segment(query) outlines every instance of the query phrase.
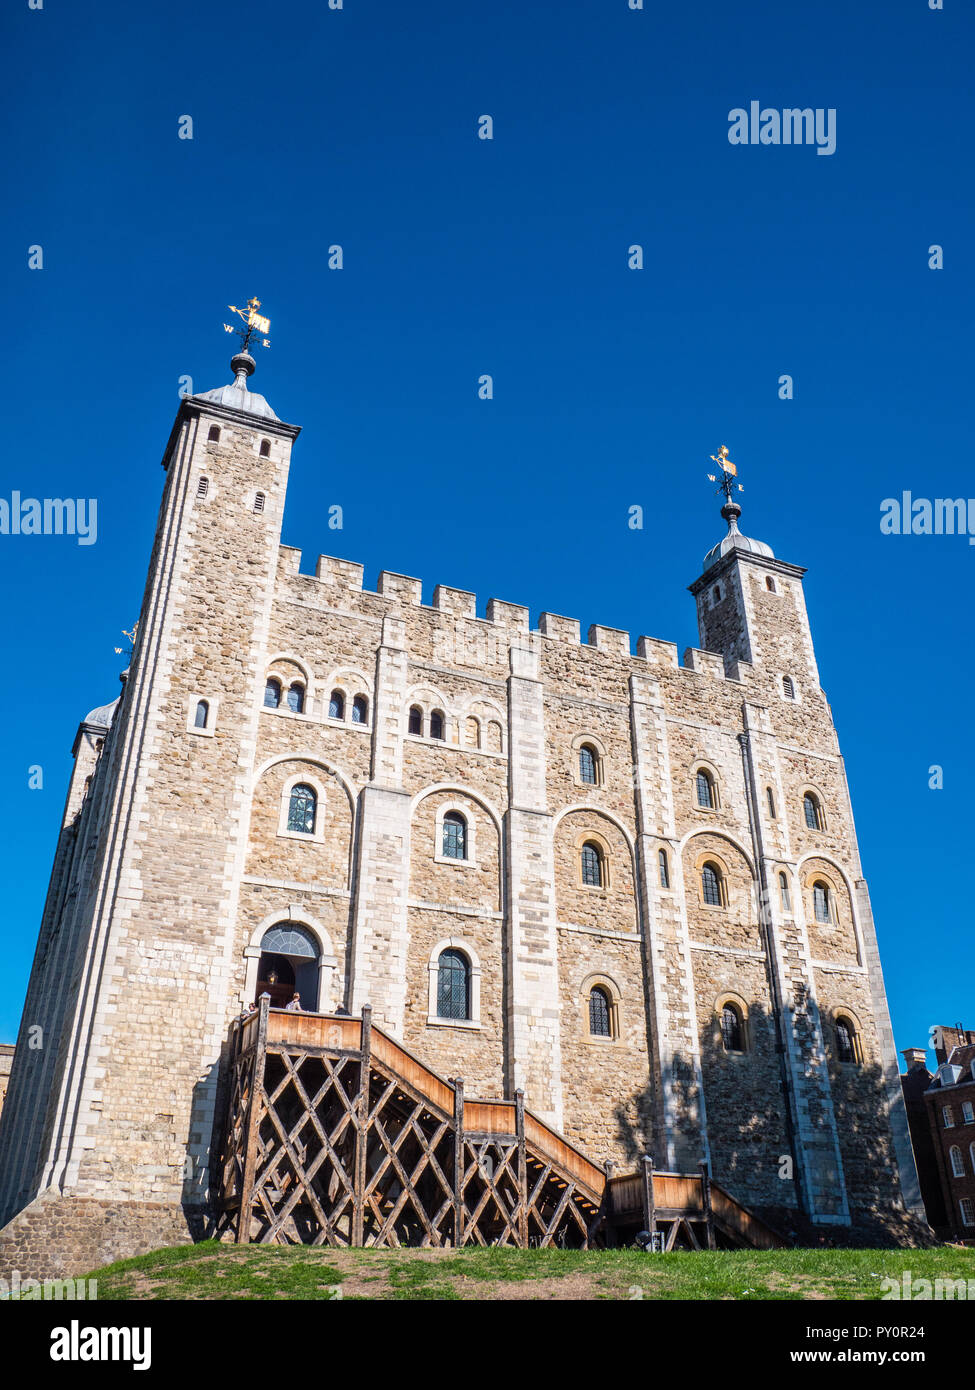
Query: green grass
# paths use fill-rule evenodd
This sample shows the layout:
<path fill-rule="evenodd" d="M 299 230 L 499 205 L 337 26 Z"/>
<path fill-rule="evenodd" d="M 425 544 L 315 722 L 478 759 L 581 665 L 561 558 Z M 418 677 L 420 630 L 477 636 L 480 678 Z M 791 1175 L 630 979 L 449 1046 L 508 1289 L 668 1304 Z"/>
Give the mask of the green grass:
<path fill-rule="evenodd" d="M 791 1250 L 645 1254 L 628 1250 L 582 1252 L 499 1248 L 434 1251 L 404 1250 L 324 1250 L 305 1247 L 233 1246 L 206 1241 L 198 1245 L 166 1248 L 93 1271 L 87 1277 L 97 1279 L 99 1299 L 309 1299 L 378 1300 L 557 1299 L 766 1300 L 820 1298 L 852 1300 L 881 1298 L 883 1278 L 899 1279 L 906 1270 L 915 1279 L 975 1279 L 975 1249 L 944 1247 L 932 1250 Z"/>

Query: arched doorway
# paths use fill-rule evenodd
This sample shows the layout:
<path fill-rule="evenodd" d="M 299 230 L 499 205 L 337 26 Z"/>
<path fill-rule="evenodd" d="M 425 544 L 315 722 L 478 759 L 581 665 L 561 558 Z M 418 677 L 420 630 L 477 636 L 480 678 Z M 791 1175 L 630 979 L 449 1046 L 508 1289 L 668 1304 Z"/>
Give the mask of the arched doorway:
<path fill-rule="evenodd" d="M 265 932 L 261 942 L 261 954 L 258 966 L 257 998 L 267 991 L 273 1007 L 283 1007 L 290 1002 L 296 990 L 299 994 L 302 1009 L 312 1011 L 318 1009 L 319 965 L 319 948 L 312 935 L 304 928 L 292 923 L 281 923 L 271 927 Z"/>

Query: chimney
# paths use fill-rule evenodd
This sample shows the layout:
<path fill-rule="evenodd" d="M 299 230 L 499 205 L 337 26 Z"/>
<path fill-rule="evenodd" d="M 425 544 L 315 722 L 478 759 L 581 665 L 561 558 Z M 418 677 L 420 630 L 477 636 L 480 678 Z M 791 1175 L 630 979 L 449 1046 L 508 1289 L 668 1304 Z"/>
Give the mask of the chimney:
<path fill-rule="evenodd" d="M 906 1061 L 908 1073 L 909 1072 L 919 1067 L 927 1069 L 927 1053 L 925 1049 L 919 1048 L 907 1048 L 902 1050 L 902 1054 Z"/>

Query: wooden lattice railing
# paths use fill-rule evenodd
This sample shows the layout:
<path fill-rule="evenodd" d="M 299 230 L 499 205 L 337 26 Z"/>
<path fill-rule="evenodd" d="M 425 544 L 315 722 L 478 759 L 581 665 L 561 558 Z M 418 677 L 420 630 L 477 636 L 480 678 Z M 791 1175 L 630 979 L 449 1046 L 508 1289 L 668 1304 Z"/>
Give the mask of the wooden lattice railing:
<path fill-rule="evenodd" d="M 229 1094 L 221 1159 L 218 1231 L 232 1234 L 238 1242 L 293 1243 L 364 1246 L 495 1244 L 586 1247 L 591 1243 L 614 1243 L 618 1233 L 646 1230 L 668 1250 L 679 1240 L 695 1248 L 714 1246 L 716 1228 L 732 1242 L 764 1246 L 783 1243 L 774 1232 L 709 1179 L 705 1166 L 695 1175 L 655 1172 L 646 1158 L 635 1176 L 614 1177 L 526 1107 L 520 1090 L 512 1100 L 466 1098 L 462 1079 L 446 1080 L 373 1023 L 367 1005 L 360 1018 L 273 1010 L 265 996 L 258 1010 L 233 1025 L 230 1041 Z"/>
<path fill-rule="evenodd" d="M 581 1151 L 525 1107 L 522 1093 L 507 1101 L 465 1098 L 462 1080 L 446 1081 L 373 1023 L 367 1006 L 361 1019 L 275 1010 L 265 998 L 260 1008 L 232 1028 L 228 1111 L 221 1163 L 220 1230 L 232 1232 L 237 1241 L 345 1245 L 554 1244 L 584 1247 L 599 1215 L 605 1175 Z"/>

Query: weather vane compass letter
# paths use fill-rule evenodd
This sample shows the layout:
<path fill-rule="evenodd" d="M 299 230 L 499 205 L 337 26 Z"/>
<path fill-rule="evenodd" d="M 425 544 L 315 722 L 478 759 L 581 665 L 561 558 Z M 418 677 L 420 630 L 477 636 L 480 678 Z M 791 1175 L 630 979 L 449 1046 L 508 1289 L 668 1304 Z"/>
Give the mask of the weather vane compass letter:
<path fill-rule="evenodd" d="M 252 343 L 259 341 L 261 346 L 270 348 L 270 341 L 267 335 L 270 329 L 270 319 L 257 313 L 262 304 L 257 298 L 251 298 L 243 309 L 233 305 L 228 306 L 246 325 L 242 328 L 229 324 L 223 324 L 225 331 L 237 334 L 241 340 L 241 352 L 248 353 Z"/>

